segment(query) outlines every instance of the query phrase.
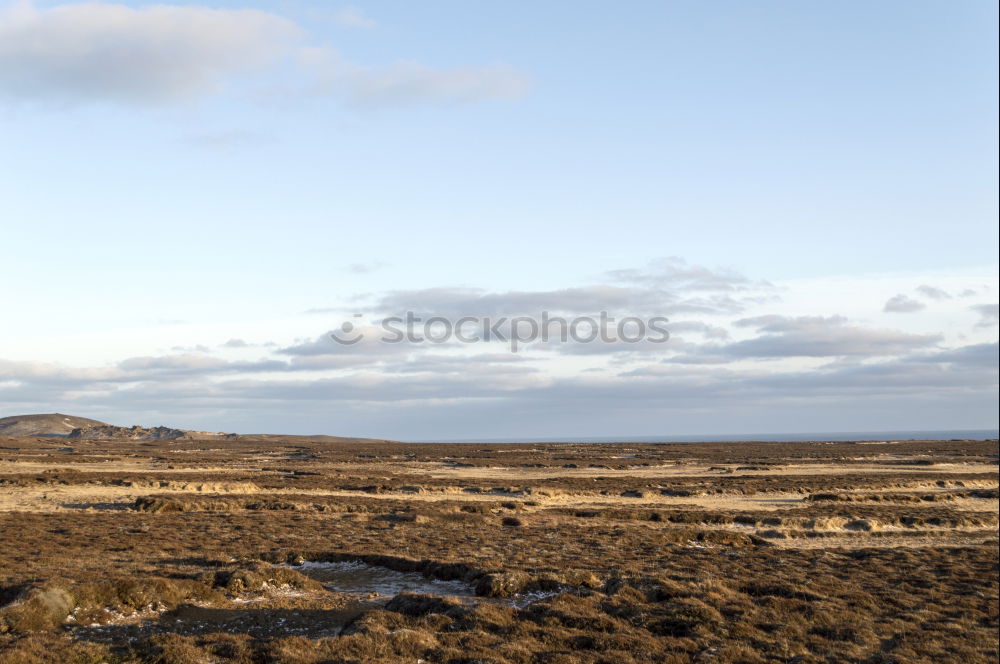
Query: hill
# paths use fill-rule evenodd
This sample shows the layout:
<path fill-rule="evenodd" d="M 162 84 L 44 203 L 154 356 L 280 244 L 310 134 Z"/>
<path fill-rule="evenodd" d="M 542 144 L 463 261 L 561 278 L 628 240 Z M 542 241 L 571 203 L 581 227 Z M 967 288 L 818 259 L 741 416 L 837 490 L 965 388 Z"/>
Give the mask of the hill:
<path fill-rule="evenodd" d="M 19 415 L 0 418 L 0 436 L 46 437 L 63 438 L 70 440 L 105 440 L 128 441 L 177 440 L 206 440 L 255 442 L 264 444 L 290 440 L 298 440 L 304 442 L 336 443 L 365 443 L 390 442 L 381 439 L 312 435 L 303 436 L 270 434 L 241 434 L 178 429 L 164 426 L 146 427 L 136 425 L 129 427 L 117 426 L 91 419 L 56 413 Z"/>
<path fill-rule="evenodd" d="M 105 423 L 92 419 L 56 413 L 38 414 L 18 415 L 0 418 L 0 435 L 21 436 L 67 437 L 73 430 L 98 426 L 105 426 Z"/>

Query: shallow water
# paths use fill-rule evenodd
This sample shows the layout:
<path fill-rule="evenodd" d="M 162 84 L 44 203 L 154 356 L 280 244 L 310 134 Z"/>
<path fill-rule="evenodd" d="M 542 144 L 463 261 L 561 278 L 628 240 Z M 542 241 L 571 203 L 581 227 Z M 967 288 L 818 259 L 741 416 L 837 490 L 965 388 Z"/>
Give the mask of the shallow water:
<path fill-rule="evenodd" d="M 458 597 L 475 597 L 474 589 L 469 585 L 459 581 L 450 581 L 428 578 L 417 572 L 401 572 L 383 567 L 369 565 L 360 561 L 322 562 L 306 561 L 294 569 L 309 577 L 322 583 L 328 588 L 337 592 L 367 596 L 374 595 L 391 597 L 403 592 Z"/>
<path fill-rule="evenodd" d="M 449 597 L 468 602 L 491 602 L 519 608 L 523 608 L 537 601 L 553 596 L 558 593 L 541 591 L 518 594 L 510 598 L 486 598 L 477 596 L 472 585 L 456 580 L 442 580 L 429 578 L 417 572 L 402 572 L 354 560 L 335 562 L 321 562 L 307 561 L 292 568 L 307 576 L 322 583 L 330 590 L 377 600 L 388 600 L 400 593 L 428 594 Z"/>

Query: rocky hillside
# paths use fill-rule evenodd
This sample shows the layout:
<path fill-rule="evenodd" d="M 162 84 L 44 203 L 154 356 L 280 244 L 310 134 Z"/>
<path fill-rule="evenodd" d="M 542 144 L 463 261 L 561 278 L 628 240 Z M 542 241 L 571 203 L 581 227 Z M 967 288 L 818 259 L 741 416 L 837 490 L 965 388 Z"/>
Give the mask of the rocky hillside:
<path fill-rule="evenodd" d="M 19 415 L 0 418 L 0 435 L 15 436 L 66 437 L 77 429 L 105 426 L 105 423 L 96 420 L 56 413 L 40 414 Z"/>

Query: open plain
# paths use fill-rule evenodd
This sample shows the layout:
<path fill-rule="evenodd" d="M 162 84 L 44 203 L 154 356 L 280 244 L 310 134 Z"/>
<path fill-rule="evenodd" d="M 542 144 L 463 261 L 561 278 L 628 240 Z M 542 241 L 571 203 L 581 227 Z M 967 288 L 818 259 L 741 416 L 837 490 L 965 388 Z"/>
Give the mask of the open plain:
<path fill-rule="evenodd" d="M 119 441 L 0 437 L 0 663 L 295 664 L 397 662 L 487 663 L 776 662 L 997 662 L 998 596 L 998 449 L 996 441 L 881 441 L 812 443 L 618 444 L 426 444 L 241 436 L 234 439 Z"/>

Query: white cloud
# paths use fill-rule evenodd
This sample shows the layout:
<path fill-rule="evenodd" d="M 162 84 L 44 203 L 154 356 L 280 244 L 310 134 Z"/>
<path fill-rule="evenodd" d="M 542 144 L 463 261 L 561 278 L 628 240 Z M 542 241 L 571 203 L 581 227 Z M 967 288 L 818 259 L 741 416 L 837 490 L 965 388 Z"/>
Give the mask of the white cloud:
<path fill-rule="evenodd" d="M 348 62 L 332 49 L 324 47 L 302 49 L 299 62 L 317 78 L 317 93 L 335 95 L 354 107 L 377 107 L 420 104 L 444 104 L 467 103 L 493 99 L 513 99 L 525 95 L 530 87 L 528 80 L 520 73 L 505 65 L 448 69 L 437 69 L 415 62 L 405 61 L 383 66 L 364 66 Z"/>
<path fill-rule="evenodd" d="M 37 8 L 28 0 L 0 9 L 0 100 L 40 102 L 68 106 L 91 101 L 149 105 L 178 102 L 220 92 L 235 75 L 261 75 L 270 67 L 285 65 L 293 87 L 280 89 L 283 96 L 332 95 L 353 106 L 368 107 L 431 103 L 457 103 L 520 97 L 529 87 L 525 76 L 504 65 L 440 69 L 414 62 L 400 62 L 384 66 L 368 66 L 344 60 L 328 45 L 310 45 L 306 31 L 294 22 L 274 14 L 257 10 L 229 10 L 163 4 L 140 8 L 101 2 L 57 5 L 51 8 Z M 351 7 L 338 13 L 338 20 L 353 27 L 371 27 L 373 22 Z M 211 147 L 230 147 L 233 135 L 203 139 Z"/>
<path fill-rule="evenodd" d="M 628 371 L 560 377 L 540 370 L 526 359 L 494 355 L 474 355 L 463 359 L 434 353 L 414 361 L 402 360 L 382 371 L 369 368 L 323 375 L 291 371 L 282 363 L 229 363 L 194 355 L 132 358 L 113 368 L 69 369 L 46 364 L 0 362 L 0 402 L 8 412 L 53 410 L 105 414 L 100 419 L 249 432 L 262 425 L 290 432 L 352 433 L 407 438 L 483 434 L 483 422 L 522 435 L 539 435 L 548 422 L 564 428 L 562 433 L 577 435 L 613 420 L 618 427 L 637 422 L 652 428 L 679 417 L 711 427 L 753 426 L 738 417 L 742 408 L 761 415 L 771 426 L 792 430 L 836 430 L 837 425 L 859 426 L 842 418 L 848 404 L 853 417 L 870 407 L 880 428 L 928 428 L 918 419 L 931 413 L 938 419 L 959 410 L 974 426 L 996 407 L 997 343 L 989 343 L 921 353 L 875 363 L 840 361 L 812 370 L 739 371 L 730 367 L 654 364 Z M 434 409 L 416 428 L 412 415 Z M 321 429 L 301 421 L 302 417 L 325 423 Z M 789 429 L 781 422 L 805 422 Z M 816 424 L 815 413 L 825 418 Z"/>
<path fill-rule="evenodd" d="M 909 275 L 857 298 L 869 279 L 829 286 L 856 307 L 844 316 L 812 287 L 781 288 L 782 297 L 801 299 L 795 307 L 759 299 L 776 289 L 738 274 L 668 261 L 640 270 L 618 271 L 598 284 L 525 291 L 498 291 L 451 287 L 365 295 L 364 317 L 355 320 L 350 309 L 330 309 L 365 334 L 357 345 L 338 345 L 307 316 L 275 335 L 252 326 L 207 329 L 203 346 L 191 335 L 168 354 L 169 343 L 127 352 L 98 366 L 0 360 L 0 412 L 79 412 L 110 421 L 156 423 L 216 430 L 322 431 L 408 438 L 471 435 L 488 422 L 493 435 L 539 435 L 553 427 L 552 435 L 618 430 L 657 433 L 663 422 L 685 421 L 685 431 L 718 431 L 717 426 L 764 432 L 780 421 L 785 430 L 932 428 L 994 426 L 997 380 L 996 305 L 943 299 L 921 317 L 881 313 L 886 298 L 928 280 L 958 294 L 963 282 Z M 669 313 L 671 339 L 665 344 L 532 344 L 514 355 L 505 344 L 380 343 L 381 330 L 373 320 L 408 308 L 439 315 L 528 315 L 547 309 L 563 315 L 592 315 L 603 308 L 618 316 Z M 954 320 L 964 322 L 961 335 L 950 334 Z M 280 345 L 245 341 L 252 338 L 283 340 Z M 696 303 L 705 311 L 687 316 Z"/>
<path fill-rule="evenodd" d="M 187 99 L 219 90 L 227 76 L 256 69 L 284 57 L 292 45 L 302 40 L 304 32 L 290 20 L 257 10 L 228 10 L 162 5 L 136 9 L 122 5 L 98 3 L 60 5 L 49 9 L 37 9 L 30 3 L 21 1 L 0 13 L 0 94 L 10 98 L 68 103 L 97 100 L 149 104 Z"/>
<path fill-rule="evenodd" d="M 690 264 L 680 257 L 673 256 L 654 260 L 643 269 L 635 268 L 612 270 L 607 275 L 615 281 L 638 284 L 660 288 L 681 289 L 692 291 L 726 291 L 769 290 L 774 287 L 767 281 L 755 281 L 730 268 L 714 268 Z"/>
<path fill-rule="evenodd" d="M 722 352 L 732 357 L 834 357 L 849 356 L 874 357 L 898 355 L 934 345 L 941 341 L 940 335 L 917 335 L 894 330 L 873 329 L 849 324 L 846 318 L 839 316 L 810 316 L 790 317 L 774 315 L 766 315 L 737 321 L 736 327 L 753 328 L 765 334 L 754 338 L 734 343 L 712 352 Z"/>
<path fill-rule="evenodd" d="M 377 311 L 397 314 L 409 310 L 430 315 L 460 316 L 473 315 L 537 316 L 543 311 L 593 316 L 604 310 L 619 315 L 641 315 L 672 316 L 681 314 L 704 315 L 720 315 L 739 314 L 749 307 L 776 298 L 774 286 L 764 281 L 755 281 L 735 272 L 688 264 L 678 258 L 655 262 L 643 269 L 616 270 L 604 275 L 612 282 L 552 290 L 491 292 L 473 288 L 436 288 L 392 291 L 382 296 L 374 306 Z"/>

